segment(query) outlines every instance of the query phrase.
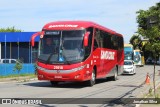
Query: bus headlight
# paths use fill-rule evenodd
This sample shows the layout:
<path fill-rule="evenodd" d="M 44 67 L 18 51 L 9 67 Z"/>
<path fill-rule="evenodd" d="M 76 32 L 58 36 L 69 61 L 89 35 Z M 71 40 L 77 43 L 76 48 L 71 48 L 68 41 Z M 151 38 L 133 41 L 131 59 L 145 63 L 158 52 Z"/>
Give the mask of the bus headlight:
<path fill-rule="evenodd" d="M 83 67 L 84 69 L 86 65 L 84 65 L 73 69 L 71 69 L 71 72 L 75 72 L 83 69 Z"/>

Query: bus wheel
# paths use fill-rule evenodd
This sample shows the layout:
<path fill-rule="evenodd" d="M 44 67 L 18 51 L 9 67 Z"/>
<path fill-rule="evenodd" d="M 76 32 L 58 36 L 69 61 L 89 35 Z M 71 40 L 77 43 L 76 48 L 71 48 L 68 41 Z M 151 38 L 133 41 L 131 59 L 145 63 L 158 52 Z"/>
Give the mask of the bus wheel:
<path fill-rule="evenodd" d="M 58 81 L 50 81 L 51 85 L 53 86 L 57 86 L 58 85 Z"/>
<path fill-rule="evenodd" d="M 118 78 L 118 72 L 116 71 L 114 72 L 113 81 L 116 81 Z"/>
<path fill-rule="evenodd" d="M 91 80 L 88 81 L 88 85 L 91 86 L 93 86 L 95 84 L 96 78 L 95 70 L 93 69 L 92 73 Z"/>

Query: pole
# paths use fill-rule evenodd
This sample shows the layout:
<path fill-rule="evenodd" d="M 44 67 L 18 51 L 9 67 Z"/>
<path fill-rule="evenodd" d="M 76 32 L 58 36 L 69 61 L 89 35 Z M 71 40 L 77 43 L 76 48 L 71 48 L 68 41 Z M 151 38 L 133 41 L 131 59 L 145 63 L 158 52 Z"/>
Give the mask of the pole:
<path fill-rule="evenodd" d="M 156 94 L 155 83 L 155 60 L 154 62 L 154 68 L 153 77 L 153 81 L 154 93 L 155 98 L 156 98 Z M 156 61 L 156 57 L 155 55 L 155 59 Z"/>
<path fill-rule="evenodd" d="M 30 63 L 31 63 L 30 56 L 30 41 L 29 44 L 29 51 L 28 56 L 29 54 L 29 60 L 28 58 L 29 62 Z"/>
<path fill-rule="evenodd" d="M 6 58 L 6 34 L 5 36 L 5 60 Z"/>
<path fill-rule="evenodd" d="M 18 39 L 18 60 L 19 58 L 19 37 Z"/>
<path fill-rule="evenodd" d="M 32 46 L 31 48 L 31 65 L 32 63 Z"/>
<path fill-rule="evenodd" d="M 5 60 L 6 58 L 6 33 L 5 35 Z M 5 75 L 6 73 L 6 59 L 4 63 L 5 63 Z"/>
<path fill-rule="evenodd" d="M 11 51 L 12 47 L 11 49 L 12 45 L 10 41 L 10 59 L 12 59 L 11 54 L 12 53 Z"/>

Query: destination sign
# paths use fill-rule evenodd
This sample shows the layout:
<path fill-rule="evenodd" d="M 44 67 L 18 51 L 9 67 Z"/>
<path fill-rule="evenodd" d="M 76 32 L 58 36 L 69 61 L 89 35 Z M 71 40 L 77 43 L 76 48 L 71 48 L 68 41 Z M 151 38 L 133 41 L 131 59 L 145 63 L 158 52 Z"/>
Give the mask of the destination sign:
<path fill-rule="evenodd" d="M 45 35 L 59 35 L 60 33 L 60 31 L 47 31 L 46 30 Z"/>

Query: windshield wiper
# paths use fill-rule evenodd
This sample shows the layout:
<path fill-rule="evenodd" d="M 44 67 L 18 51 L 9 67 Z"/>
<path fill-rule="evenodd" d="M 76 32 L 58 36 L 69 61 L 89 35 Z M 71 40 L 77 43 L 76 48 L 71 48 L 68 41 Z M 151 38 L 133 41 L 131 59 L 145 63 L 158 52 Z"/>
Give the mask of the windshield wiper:
<path fill-rule="evenodd" d="M 47 60 L 46 59 L 46 64 L 49 64 L 49 62 L 54 53 L 51 53 Z"/>

